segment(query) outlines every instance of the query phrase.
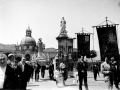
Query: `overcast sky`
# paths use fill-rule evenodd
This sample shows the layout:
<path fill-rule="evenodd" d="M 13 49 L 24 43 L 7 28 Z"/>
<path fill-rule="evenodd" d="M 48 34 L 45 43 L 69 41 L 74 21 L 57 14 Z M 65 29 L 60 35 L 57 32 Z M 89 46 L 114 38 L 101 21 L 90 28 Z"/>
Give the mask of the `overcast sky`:
<path fill-rule="evenodd" d="M 25 37 L 25 33 L 28 26 L 29 25 L 32 30 L 32 36 L 38 43 L 38 39 L 41 37 L 47 48 L 51 47 L 58 48 L 58 43 L 56 39 L 60 32 L 60 22 L 63 16 L 65 16 L 64 17 L 66 21 L 66 30 L 68 31 L 68 35 L 71 37 L 76 37 L 75 33 L 81 32 L 82 28 L 82 27 L 88 32 L 92 33 L 93 31 L 92 25 L 93 26 L 95 26 L 99 24 L 104 21 L 105 21 L 105 17 L 107 16 L 109 20 L 117 24 L 120 24 L 120 8 L 119 4 L 120 0 L 0 0 L 0 43 L 7 44 L 16 44 L 20 44 L 21 40 Z M 98 37 L 97 39 L 96 29 L 94 28 L 95 35 L 94 36 L 94 48 L 95 50 L 99 50 Z M 93 45 L 92 36 L 91 34 L 91 49 L 93 49 Z M 74 46 L 75 48 L 77 44 L 76 40 L 75 39 Z M 119 25 L 118 27 L 118 34 L 120 33 L 119 29 L 120 29 Z"/>

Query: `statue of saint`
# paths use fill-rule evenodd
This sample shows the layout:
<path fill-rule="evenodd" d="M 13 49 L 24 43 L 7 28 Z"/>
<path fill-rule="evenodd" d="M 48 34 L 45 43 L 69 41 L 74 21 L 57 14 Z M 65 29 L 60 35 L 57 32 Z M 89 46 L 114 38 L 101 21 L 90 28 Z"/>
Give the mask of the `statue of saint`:
<path fill-rule="evenodd" d="M 62 18 L 61 23 L 60 27 L 61 25 L 61 31 L 64 31 L 66 27 L 66 22 L 63 16 Z"/>

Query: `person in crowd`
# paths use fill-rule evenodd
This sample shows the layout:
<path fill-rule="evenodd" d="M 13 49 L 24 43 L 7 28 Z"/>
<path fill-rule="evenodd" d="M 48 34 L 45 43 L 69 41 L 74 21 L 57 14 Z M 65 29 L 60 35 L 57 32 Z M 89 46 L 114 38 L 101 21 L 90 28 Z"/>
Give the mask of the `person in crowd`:
<path fill-rule="evenodd" d="M 41 68 L 38 62 L 36 62 L 35 75 L 35 81 L 38 81 L 39 80 L 39 76 L 40 68 Z"/>
<path fill-rule="evenodd" d="M 60 63 L 60 67 L 58 68 L 60 68 L 60 72 L 62 72 L 63 76 L 64 84 L 65 86 L 65 81 L 66 81 L 68 77 L 67 74 L 67 66 L 66 66 L 64 61 Z"/>
<path fill-rule="evenodd" d="M 97 78 L 97 74 L 99 73 L 99 68 L 97 64 L 95 64 L 97 63 L 93 64 L 93 69 L 94 79 L 96 82 Z"/>
<path fill-rule="evenodd" d="M 45 67 L 44 63 L 41 67 L 41 77 L 44 78 L 45 74 L 46 65 Z"/>
<path fill-rule="evenodd" d="M 107 82 L 108 88 L 110 90 L 112 90 L 113 87 L 111 83 L 111 73 L 110 60 L 108 60 L 108 57 L 105 57 L 105 61 L 101 64 L 101 72 L 104 76 L 106 84 Z"/>
<path fill-rule="evenodd" d="M 27 84 L 28 81 L 29 83 L 30 75 L 30 67 L 26 62 L 26 58 L 24 57 L 23 56 L 21 62 L 20 66 L 22 70 L 21 82 L 21 86 L 19 87 L 23 90 L 26 90 Z"/>
<path fill-rule="evenodd" d="M 14 54 L 9 54 L 8 57 L 9 62 L 8 65 L 11 66 L 12 70 L 13 69 L 15 73 L 15 77 L 14 78 L 19 81 L 16 81 L 16 86 L 15 84 L 16 88 L 16 89 L 20 89 L 20 85 L 21 75 L 21 69 L 18 65 L 18 60 L 16 55 L 16 58 Z"/>
<path fill-rule="evenodd" d="M 0 89 L 7 90 L 15 90 L 16 89 L 17 90 L 16 86 L 17 80 L 18 82 L 17 78 L 14 77 L 16 77 L 15 74 L 14 70 L 13 69 L 10 65 L 7 64 L 7 56 L 4 54 L 0 54 Z"/>
<path fill-rule="evenodd" d="M 88 90 L 87 77 L 87 64 L 85 60 L 84 61 L 84 56 L 81 56 L 81 58 L 79 58 L 77 64 L 77 68 L 79 80 L 79 90 L 82 90 L 82 85 L 84 79 L 84 83 L 86 90 Z"/>
<path fill-rule="evenodd" d="M 33 82 L 34 69 L 35 69 L 33 62 L 30 63 L 31 69 L 31 78 Z"/>
<path fill-rule="evenodd" d="M 54 64 L 51 62 L 50 61 L 49 68 L 49 75 L 50 79 L 53 79 L 54 77 Z"/>
<path fill-rule="evenodd" d="M 12 68 L 14 69 L 15 75 L 16 80 L 19 80 L 16 82 L 16 86 L 18 90 L 20 89 L 21 83 L 22 71 L 22 70 L 19 65 L 19 61 L 17 57 L 15 57 L 14 64 L 14 66 Z"/>
<path fill-rule="evenodd" d="M 111 84 L 113 88 L 113 83 L 114 83 L 116 88 L 119 90 L 119 84 L 118 86 L 119 82 L 118 79 L 119 81 L 119 71 L 117 61 L 115 61 L 114 57 L 111 57 L 110 68 L 111 66 Z"/>
<path fill-rule="evenodd" d="M 15 65 L 14 59 L 15 61 L 15 55 L 13 54 L 9 54 L 8 57 L 8 61 L 9 63 L 8 64 L 12 67 L 14 68 L 14 63 Z"/>
<path fill-rule="evenodd" d="M 31 76 L 33 71 L 33 67 L 32 67 L 30 59 L 26 59 L 26 62 L 29 66 L 30 71 L 29 80 L 28 82 L 30 82 Z M 27 58 L 26 56 L 25 58 Z M 27 61 L 28 60 L 30 61 Z"/>

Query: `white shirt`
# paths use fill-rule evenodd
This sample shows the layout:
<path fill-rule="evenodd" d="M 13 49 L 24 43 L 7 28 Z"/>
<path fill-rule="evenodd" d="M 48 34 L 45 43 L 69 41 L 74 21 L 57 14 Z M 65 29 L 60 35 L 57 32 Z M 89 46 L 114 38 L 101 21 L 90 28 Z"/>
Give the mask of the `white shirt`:
<path fill-rule="evenodd" d="M 104 62 L 101 64 L 101 71 L 104 75 L 105 74 L 109 73 L 110 69 L 110 65 L 108 63 Z"/>
<path fill-rule="evenodd" d="M 5 78 L 6 66 L 4 68 L 0 67 L 0 89 L 4 87 L 3 86 Z"/>
<path fill-rule="evenodd" d="M 22 64 L 22 72 L 24 72 L 24 64 Z"/>

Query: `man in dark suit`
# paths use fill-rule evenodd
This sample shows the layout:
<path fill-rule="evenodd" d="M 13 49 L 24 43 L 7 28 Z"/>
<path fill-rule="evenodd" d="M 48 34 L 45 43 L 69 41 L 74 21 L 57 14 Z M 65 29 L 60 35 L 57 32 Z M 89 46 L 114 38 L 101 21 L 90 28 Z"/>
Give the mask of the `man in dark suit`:
<path fill-rule="evenodd" d="M 45 74 L 46 65 L 45 67 L 44 63 L 41 67 L 41 77 L 44 78 Z"/>
<path fill-rule="evenodd" d="M 19 87 L 23 90 L 26 90 L 27 84 L 28 81 L 29 83 L 30 74 L 31 76 L 30 71 L 30 66 L 26 63 L 26 59 L 23 57 L 21 61 L 20 67 L 22 68 L 22 72 L 21 81 L 21 87 Z"/>
<path fill-rule="evenodd" d="M 18 65 L 18 60 L 16 55 L 16 58 L 14 54 L 9 54 L 8 56 L 9 62 L 10 63 L 8 63 L 10 67 L 14 70 L 15 73 L 15 77 L 14 78 L 19 81 L 16 81 L 16 86 L 15 84 L 16 88 L 16 89 L 20 89 L 20 85 L 21 81 L 22 70 Z"/>
<path fill-rule="evenodd" d="M 40 66 L 38 62 L 36 62 L 35 75 L 35 81 L 39 82 L 38 81 L 39 79 L 39 74 L 41 66 Z"/>
<path fill-rule="evenodd" d="M 51 62 L 49 66 L 49 75 L 50 79 L 53 79 L 54 73 L 54 66 L 52 62 Z"/>
<path fill-rule="evenodd" d="M 85 61 L 84 60 L 84 56 L 80 56 L 82 57 L 78 59 L 77 68 L 79 79 L 79 90 L 82 90 L 82 85 L 84 79 L 84 83 L 86 90 L 88 90 L 87 77 L 87 65 Z"/>
<path fill-rule="evenodd" d="M 119 78 L 119 70 L 117 62 L 114 58 L 115 57 L 111 57 L 110 65 L 111 71 L 111 77 L 110 75 L 111 81 L 110 79 L 111 82 L 112 88 L 114 83 L 116 85 L 114 86 L 118 89 L 116 90 L 120 90 L 119 87 L 119 80 L 118 82 Z"/>
<path fill-rule="evenodd" d="M 97 81 L 97 75 L 99 72 L 99 68 L 97 64 L 95 64 L 97 63 L 93 64 L 93 68 L 94 80 Z"/>
<path fill-rule="evenodd" d="M 15 62 L 14 60 L 15 64 L 13 68 L 15 73 L 15 74 L 16 77 L 14 78 L 18 79 L 17 84 L 16 82 L 16 86 L 19 90 L 20 89 L 21 83 L 22 71 L 21 67 L 19 66 L 19 62 L 16 56 Z"/>
<path fill-rule="evenodd" d="M 5 89 L 13 90 L 14 88 L 14 90 L 17 89 L 15 85 L 17 84 L 15 83 L 19 80 L 15 79 L 15 73 L 13 69 L 14 68 L 12 68 L 8 65 L 7 64 L 7 56 L 4 54 L 0 54 L 0 89 L 6 90 Z"/>

